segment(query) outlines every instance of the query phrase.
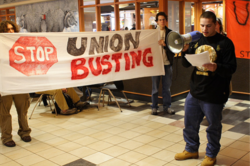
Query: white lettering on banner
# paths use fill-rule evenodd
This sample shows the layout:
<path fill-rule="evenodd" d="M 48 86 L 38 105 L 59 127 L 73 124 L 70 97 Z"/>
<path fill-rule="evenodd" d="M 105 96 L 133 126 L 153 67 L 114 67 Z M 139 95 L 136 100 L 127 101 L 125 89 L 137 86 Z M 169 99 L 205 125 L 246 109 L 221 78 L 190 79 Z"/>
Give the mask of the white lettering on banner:
<path fill-rule="evenodd" d="M 49 54 L 52 54 L 54 50 L 53 47 L 45 47 L 45 56 L 47 61 L 49 61 Z"/>
<path fill-rule="evenodd" d="M 20 60 L 14 60 L 15 63 L 20 64 L 25 62 L 26 60 L 24 55 L 23 54 L 18 52 L 18 48 L 23 49 L 25 49 L 23 47 L 19 46 L 15 47 L 14 50 L 15 54 L 22 57 L 22 59 Z"/>
<path fill-rule="evenodd" d="M 31 61 L 34 62 L 35 62 L 34 53 L 33 51 L 37 48 L 34 47 L 27 47 L 27 50 L 29 50 L 31 54 Z"/>
<path fill-rule="evenodd" d="M 0 46 L 1 50 L 0 59 L 0 90 L 3 95 L 12 94 L 17 94 L 42 91 L 63 88 L 80 86 L 112 81 L 160 75 L 164 74 L 164 70 L 160 48 L 158 44 L 158 30 L 142 30 L 140 31 L 122 31 L 110 32 L 58 33 L 29 33 L 28 35 L 24 33 L 8 34 L 0 34 Z M 5 54 L 9 55 L 8 60 Z"/>
<path fill-rule="evenodd" d="M 53 48 L 51 47 L 45 47 L 43 51 L 43 48 L 39 46 L 36 50 L 36 47 L 26 47 L 27 50 L 30 51 L 30 55 L 32 63 L 33 62 L 35 62 L 34 51 L 37 50 L 36 53 L 36 59 L 42 62 L 45 61 L 45 57 L 48 62 L 49 60 L 49 54 L 53 53 Z M 20 46 L 17 46 L 13 49 L 15 49 L 15 54 L 18 55 L 22 56 L 22 60 L 18 61 L 19 60 L 14 60 L 15 63 L 22 63 L 26 61 L 25 57 L 22 53 L 18 52 L 18 48 L 22 48 L 24 51 L 24 48 Z"/>

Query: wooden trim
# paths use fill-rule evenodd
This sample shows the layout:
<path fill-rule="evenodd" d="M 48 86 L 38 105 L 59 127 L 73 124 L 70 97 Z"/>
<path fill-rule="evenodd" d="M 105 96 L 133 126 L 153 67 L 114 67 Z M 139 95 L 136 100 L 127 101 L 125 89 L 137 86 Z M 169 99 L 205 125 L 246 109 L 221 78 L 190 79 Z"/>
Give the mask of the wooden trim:
<path fill-rule="evenodd" d="M 191 90 L 186 90 L 188 91 L 184 91 L 176 94 L 171 95 L 171 97 L 173 97 L 184 94 L 189 92 Z"/>
<path fill-rule="evenodd" d="M 162 12 L 164 12 L 167 16 L 168 14 L 168 0 L 159 0 L 159 11 Z M 166 25 L 167 27 L 168 25 L 168 19 Z"/>
<path fill-rule="evenodd" d="M 114 7 L 115 21 L 115 30 L 118 31 L 120 30 L 120 15 L 119 4 L 115 4 Z M 118 0 L 115 0 L 116 3 Z"/>
<path fill-rule="evenodd" d="M 201 2 L 214 2 L 219 0 L 198 0 Z"/>
<path fill-rule="evenodd" d="M 200 31 L 200 16 L 202 13 L 202 2 L 197 2 L 194 4 L 195 10 L 195 19 L 194 23 L 195 21 L 194 30 L 199 31 Z"/>
<path fill-rule="evenodd" d="M 124 91 L 122 92 L 132 94 L 144 96 L 151 97 L 151 95 L 140 93 L 128 91 Z"/>
<path fill-rule="evenodd" d="M 134 92 L 128 91 L 122 91 L 125 93 L 131 94 L 144 96 L 149 97 L 151 97 L 151 95 L 147 94 Z M 179 96 L 180 95 L 190 92 L 190 90 L 186 90 L 188 91 L 184 91 L 176 94 L 171 95 L 171 97 Z M 250 95 L 250 93 L 245 92 L 233 91 L 233 93 L 242 94 L 246 95 Z M 158 98 L 162 98 L 162 96 L 158 96 Z"/>
<path fill-rule="evenodd" d="M 231 92 L 234 93 L 247 95 L 250 95 L 250 93 L 246 92 L 233 91 Z"/>
<path fill-rule="evenodd" d="M 226 21 L 226 0 L 223 0 L 223 24 L 222 22 L 223 26 L 223 30 L 226 32 L 227 32 Z"/>
<path fill-rule="evenodd" d="M 185 34 L 185 2 L 184 1 L 180 1 L 179 4 L 179 33 L 181 34 Z"/>
<path fill-rule="evenodd" d="M 78 5 L 79 19 L 79 28 L 80 32 L 81 32 L 85 31 L 84 16 L 84 8 L 79 7 L 82 6 L 83 6 L 83 1 L 82 0 L 78 0 Z"/>
<path fill-rule="evenodd" d="M 96 6 L 100 3 L 100 0 L 95 0 L 96 4 L 95 8 L 96 14 L 96 29 L 97 31 L 101 31 L 101 11 L 100 6 Z"/>
<path fill-rule="evenodd" d="M 135 12 L 136 26 L 136 30 L 140 30 L 141 28 L 141 23 L 140 8 L 140 2 L 136 2 L 135 5 Z"/>
<path fill-rule="evenodd" d="M 122 91 L 125 93 L 139 95 L 144 96 L 151 97 L 151 95 L 147 94 L 140 93 L 128 91 Z M 184 94 L 189 92 L 191 90 L 186 90 L 188 91 L 184 91 L 176 94 L 171 95 L 171 97 L 173 97 Z M 158 98 L 162 98 L 162 96 L 158 96 Z"/>
<path fill-rule="evenodd" d="M 6 16 L 6 17 L 9 16 L 15 16 L 15 13 L 11 14 L 0 15 L 1 17 Z"/>

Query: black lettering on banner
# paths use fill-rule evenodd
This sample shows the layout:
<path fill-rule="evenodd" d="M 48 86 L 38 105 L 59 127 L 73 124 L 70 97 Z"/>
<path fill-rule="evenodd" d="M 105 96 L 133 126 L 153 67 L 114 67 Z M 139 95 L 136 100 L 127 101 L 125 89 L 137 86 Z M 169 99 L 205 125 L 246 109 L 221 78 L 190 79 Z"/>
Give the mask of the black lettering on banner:
<path fill-rule="evenodd" d="M 242 56 L 240 57 L 244 57 L 244 51 L 240 51 L 240 53 Z"/>
<path fill-rule="evenodd" d="M 122 48 L 123 44 L 123 40 L 121 35 L 117 34 L 116 34 L 114 35 L 113 35 L 110 41 L 110 48 L 115 52 L 119 52 Z M 118 42 L 118 45 L 116 46 L 114 46 L 115 41 L 117 38 Z"/>
<path fill-rule="evenodd" d="M 105 42 L 104 51 L 107 52 L 108 52 L 108 48 L 109 36 L 106 36 L 105 38 Z"/>
<path fill-rule="evenodd" d="M 102 35 L 100 38 L 99 36 L 99 45 L 97 42 L 96 38 L 94 37 L 91 38 L 91 42 L 90 46 L 89 55 L 94 55 L 95 54 L 94 51 L 95 47 L 98 54 L 99 53 L 103 53 L 104 38 Z"/>
<path fill-rule="evenodd" d="M 68 41 L 67 47 L 67 51 L 70 55 L 77 56 L 84 54 L 87 46 L 87 39 L 86 37 L 82 38 L 81 39 L 81 46 L 78 50 L 78 48 L 76 48 L 76 45 L 77 37 L 73 37 L 75 38 L 69 38 Z"/>
<path fill-rule="evenodd" d="M 249 55 L 250 51 L 246 51 L 247 53 L 247 57 L 249 57 Z"/>
<path fill-rule="evenodd" d="M 129 50 L 130 46 L 129 41 L 131 41 L 134 47 L 134 49 L 138 48 L 139 44 L 139 40 L 140 34 L 142 32 L 136 32 L 135 39 L 134 41 L 132 34 L 130 33 L 125 34 L 125 51 L 128 50 Z"/>

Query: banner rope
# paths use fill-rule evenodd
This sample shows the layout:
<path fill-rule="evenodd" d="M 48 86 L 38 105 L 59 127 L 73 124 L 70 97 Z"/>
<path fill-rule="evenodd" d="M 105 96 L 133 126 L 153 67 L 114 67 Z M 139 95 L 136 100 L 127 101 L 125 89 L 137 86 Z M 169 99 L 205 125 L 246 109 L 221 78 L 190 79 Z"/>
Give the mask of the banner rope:
<path fill-rule="evenodd" d="M 240 23 L 237 16 L 236 9 L 235 1 L 233 1 L 234 7 L 234 11 L 236 18 L 237 22 L 241 25 L 246 25 L 249 17 L 249 10 L 248 9 L 249 3 L 246 4 L 247 17 L 244 23 Z"/>

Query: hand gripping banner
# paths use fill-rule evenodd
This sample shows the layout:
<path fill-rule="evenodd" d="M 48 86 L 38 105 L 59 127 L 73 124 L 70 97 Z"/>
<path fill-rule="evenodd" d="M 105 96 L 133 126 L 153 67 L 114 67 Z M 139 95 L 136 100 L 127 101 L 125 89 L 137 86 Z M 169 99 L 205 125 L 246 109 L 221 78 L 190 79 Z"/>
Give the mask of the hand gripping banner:
<path fill-rule="evenodd" d="M 235 46 L 235 50 L 236 56 L 237 58 L 241 58 L 250 59 L 250 22 L 249 18 L 250 10 L 250 4 L 249 6 L 250 1 L 242 0 L 227 0 L 226 3 L 226 15 L 227 29 L 227 33 L 228 37 L 232 40 Z"/>
<path fill-rule="evenodd" d="M 159 32 L 156 30 L 137 30 L 135 31 L 103 32 L 64 33 L 28 33 L 23 34 L 19 33 L 12 34 L 8 33 L 0 33 L 0 93 L 3 95 L 28 93 L 56 89 L 81 86 L 120 80 L 159 75 L 164 75 L 164 69 L 160 47 L 158 44 L 158 36 Z"/>

